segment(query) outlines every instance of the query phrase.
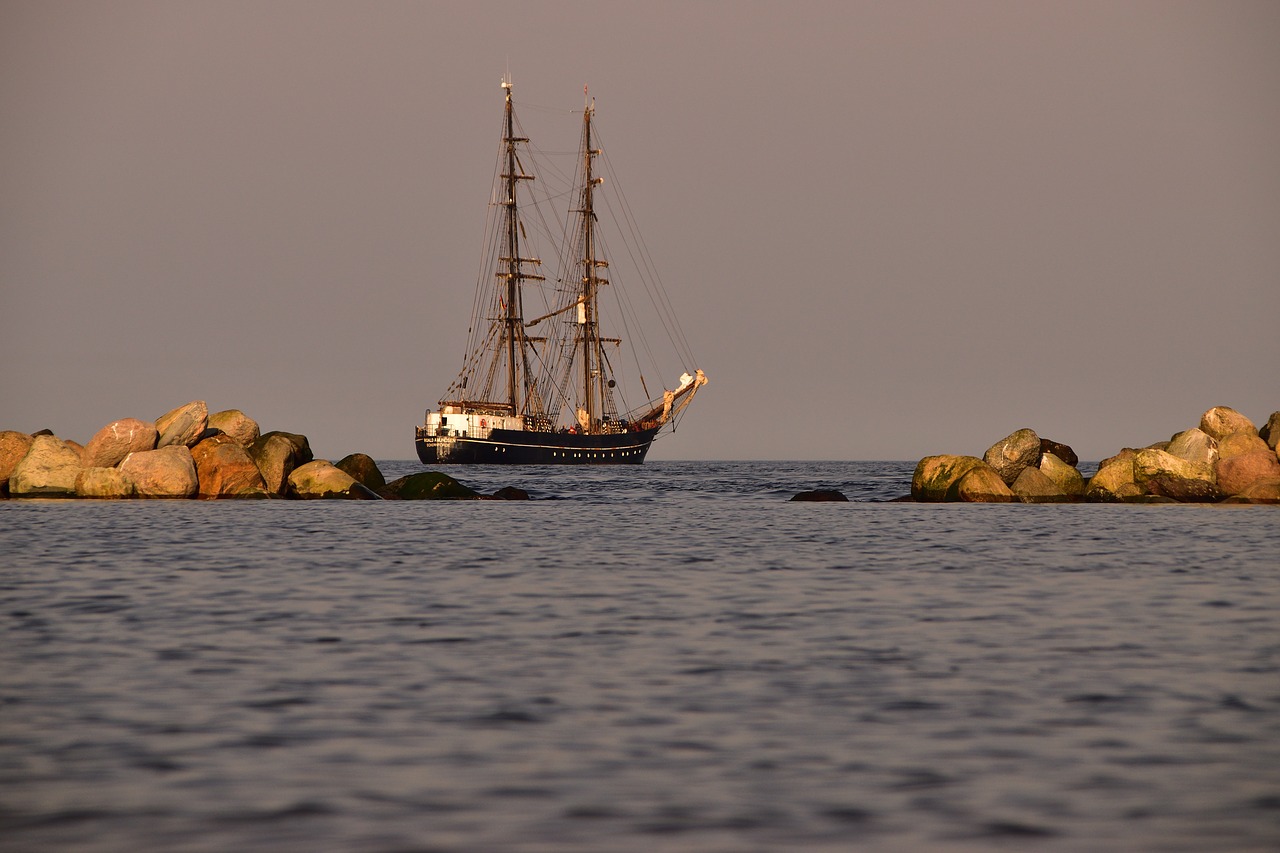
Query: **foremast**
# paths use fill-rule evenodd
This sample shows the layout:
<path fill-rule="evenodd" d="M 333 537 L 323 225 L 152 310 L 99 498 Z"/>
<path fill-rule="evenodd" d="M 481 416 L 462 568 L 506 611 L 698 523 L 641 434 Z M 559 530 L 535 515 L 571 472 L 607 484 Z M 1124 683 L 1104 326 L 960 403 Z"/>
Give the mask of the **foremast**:
<path fill-rule="evenodd" d="M 599 272 L 608 267 L 608 261 L 597 256 L 596 235 L 596 215 L 594 211 L 594 188 L 604 180 L 594 176 L 593 159 L 604 152 L 594 147 L 591 126 L 594 113 L 594 101 L 587 101 L 584 106 L 583 121 L 582 166 L 584 179 L 579 210 L 582 244 L 580 291 L 578 299 L 578 332 L 576 344 L 581 353 L 581 384 L 583 405 L 577 416 L 578 424 L 587 432 L 599 431 L 609 399 L 603 343 L 600 333 L 598 302 L 599 288 L 609 282 Z"/>
<path fill-rule="evenodd" d="M 499 258 L 500 270 L 497 275 L 505 280 L 503 335 L 507 359 L 507 401 L 512 415 L 528 414 L 531 402 L 540 414 L 528 358 L 529 343 L 524 331 L 521 283 L 525 280 L 544 280 L 544 276 L 524 271 L 524 264 L 540 265 L 540 259 L 521 257 L 521 229 L 518 206 L 518 182 L 534 180 L 534 176 L 522 172 L 517 155 L 517 145 L 528 142 L 527 138 L 516 136 L 510 76 L 504 76 L 501 87 L 505 90 L 504 124 L 505 172 L 500 176 L 504 182 L 505 234 L 506 255 Z"/>

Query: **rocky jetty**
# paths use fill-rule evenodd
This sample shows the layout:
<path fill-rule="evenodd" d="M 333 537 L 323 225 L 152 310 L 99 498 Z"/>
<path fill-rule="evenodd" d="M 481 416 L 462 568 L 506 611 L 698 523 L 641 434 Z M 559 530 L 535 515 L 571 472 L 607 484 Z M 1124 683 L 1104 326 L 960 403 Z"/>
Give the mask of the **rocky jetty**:
<path fill-rule="evenodd" d="M 359 452 L 335 462 L 315 459 L 306 435 L 281 431 L 262 433 L 257 422 L 237 408 L 211 413 L 204 401 L 196 400 L 178 407 L 151 421 L 129 417 L 107 423 L 84 445 L 58 437 L 48 429 L 32 434 L 0 429 L 0 499 L 47 498 L 122 499 L 133 498 L 198 499 L 395 500 L 454 499 L 528 500 L 525 491 L 508 486 L 493 495 L 482 495 L 440 472 L 423 472 L 388 483 L 372 458 Z"/>
<path fill-rule="evenodd" d="M 1273 413 L 1261 429 L 1231 407 L 1219 406 L 1206 410 L 1197 426 L 1175 433 L 1170 439 L 1139 448 L 1125 448 L 1100 463 L 1096 473 L 1086 482 L 1077 467 L 1079 459 L 1069 446 L 1037 435 L 1031 428 L 1019 429 L 992 445 L 981 458 L 961 455 L 928 456 L 920 460 L 913 475 L 911 495 L 915 501 L 1019 502 L 1028 503 L 1099 502 L 1159 503 L 1280 503 L 1280 412 Z"/>

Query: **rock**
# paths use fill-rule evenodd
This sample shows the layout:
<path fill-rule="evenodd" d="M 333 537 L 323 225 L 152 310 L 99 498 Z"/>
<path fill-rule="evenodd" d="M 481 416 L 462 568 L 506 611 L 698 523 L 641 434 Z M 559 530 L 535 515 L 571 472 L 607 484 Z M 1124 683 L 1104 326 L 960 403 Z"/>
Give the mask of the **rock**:
<path fill-rule="evenodd" d="M 260 429 L 258 423 L 238 409 L 232 409 L 209 414 L 206 428 L 219 430 L 224 434 L 230 437 L 243 446 L 247 447 L 260 437 Z"/>
<path fill-rule="evenodd" d="M 1232 408 L 1224 406 L 1217 406 L 1206 411 L 1202 416 L 1199 428 L 1218 441 L 1228 435 L 1235 432 L 1250 432 L 1256 434 L 1257 430 L 1253 423 L 1246 417 Z"/>
<path fill-rule="evenodd" d="M 1180 501 L 1201 502 L 1210 502 L 1218 500 L 1223 496 L 1218 487 L 1213 467 L 1187 461 L 1162 450 L 1144 449 L 1134 457 L 1134 480 L 1148 494 L 1163 495 Z"/>
<path fill-rule="evenodd" d="M 1037 467 L 1027 467 L 1017 478 L 1011 488 L 1012 493 L 1023 503 L 1064 503 L 1070 501 L 1070 497 L 1051 479 Z"/>
<path fill-rule="evenodd" d="M 384 476 L 372 458 L 362 453 L 355 453 L 347 456 L 335 463 L 335 467 L 345 472 L 363 485 L 375 491 L 382 489 L 386 484 Z"/>
<path fill-rule="evenodd" d="M 948 499 L 966 502 L 1001 502 L 1013 502 L 1015 498 L 1013 493 L 996 470 L 984 463 L 972 468 L 957 481 L 953 490 L 948 490 L 955 495 Z"/>
<path fill-rule="evenodd" d="M 268 490 L 274 494 L 284 495 L 287 489 L 289 475 L 295 468 L 314 460 L 306 436 L 276 431 L 272 431 L 262 435 L 251 444 L 248 450 L 264 479 Z"/>
<path fill-rule="evenodd" d="M 529 493 L 522 489 L 511 486 L 507 486 L 496 491 L 493 495 L 494 498 L 502 500 L 530 500 Z"/>
<path fill-rule="evenodd" d="M 1218 460 L 1255 452 L 1264 452 L 1270 455 L 1273 451 L 1262 438 L 1255 434 L 1248 432 L 1236 432 L 1223 437 L 1218 443 Z"/>
<path fill-rule="evenodd" d="M 1011 485 L 1026 468 L 1037 464 L 1041 454 L 1040 439 L 1033 430 L 1026 428 L 1018 430 L 991 446 L 984 455 L 983 460 L 996 471 L 1007 485 Z"/>
<path fill-rule="evenodd" d="M 1179 501 L 1163 495 L 1159 495 L 1143 493 L 1137 493 L 1133 494 L 1127 494 L 1122 497 L 1121 502 L 1135 504 L 1178 504 Z"/>
<path fill-rule="evenodd" d="M 192 498 L 198 493 L 198 480 L 191 451 L 185 445 L 175 444 L 148 451 L 135 452 L 126 457 L 118 466 L 119 470 L 128 475 L 135 483 L 137 495 L 144 498 Z"/>
<path fill-rule="evenodd" d="M 1040 448 L 1041 456 L 1047 453 L 1052 454 L 1060 460 L 1064 462 L 1069 466 L 1074 467 L 1078 466 L 1079 462 L 1078 456 L 1070 446 L 1049 439 L 1041 438 L 1040 443 Z"/>
<path fill-rule="evenodd" d="M 0 495 L 7 494 L 9 480 L 16 466 L 28 452 L 33 442 L 33 437 L 27 434 L 15 431 L 7 430 L 0 432 Z"/>
<path fill-rule="evenodd" d="M 99 499 L 117 499 L 132 498 L 136 496 L 136 486 L 128 474 L 114 467 L 87 467 L 82 469 L 76 480 L 75 489 L 77 497 Z"/>
<path fill-rule="evenodd" d="M 171 446 L 194 446 L 208 426 L 208 410 L 205 402 L 197 400 L 171 410 L 157 419 L 155 423 L 159 436 L 156 446 L 160 448 Z"/>
<path fill-rule="evenodd" d="M 847 502 L 848 498 L 844 494 L 837 490 L 831 489 L 816 489 L 818 490 L 803 491 L 796 494 L 789 500 L 794 501 L 821 502 Z"/>
<path fill-rule="evenodd" d="M 301 465 L 293 470 L 288 477 L 288 489 L 291 496 L 301 499 L 364 499 L 380 500 L 381 497 L 326 460 L 315 460 Z"/>
<path fill-rule="evenodd" d="M 158 430 L 154 424 L 134 418 L 125 418 L 111 422 L 99 430 L 86 445 L 84 453 L 84 463 L 87 468 L 113 468 L 130 453 L 155 449 L 159 438 Z"/>
<path fill-rule="evenodd" d="M 1167 451 L 1173 455 L 1190 462 L 1207 465 L 1213 465 L 1218 456 L 1218 441 L 1199 428 L 1194 428 L 1175 434 L 1168 446 Z"/>
<path fill-rule="evenodd" d="M 1162 440 L 1146 446 L 1144 449 L 1151 449 L 1167 451 L 1171 444 L 1171 441 L 1167 440 Z"/>
<path fill-rule="evenodd" d="M 1150 497 L 1138 483 L 1130 482 L 1121 485 L 1116 491 L 1113 499 L 1122 502 L 1137 502 L 1142 499 Z"/>
<path fill-rule="evenodd" d="M 1052 481 L 1063 494 L 1072 499 L 1083 497 L 1085 490 L 1084 480 L 1078 469 L 1053 453 L 1044 453 L 1040 458 L 1039 471 Z"/>
<path fill-rule="evenodd" d="M 55 436 L 41 434 L 35 436 L 27 452 L 15 467 L 9 479 L 9 491 L 12 497 L 74 497 L 76 489 L 76 480 L 82 468 L 81 453 Z"/>
<path fill-rule="evenodd" d="M 1259 431 L 1259 436 L 1265 440 L 1269 447 L 1275 450 L 1280 449 L 1280 411 L 1276 411 L 1271 414 L 1267 423 Z"/>
<path fill-rule="evenodd" d="M 1264 443 L 1263 449 L 1219 459 L 1216 468 L 1218 487 L 1224 495 L 1243 494 L 1256 482 L 1280 479 L 1280 462 L 1271 448 L 1266 448 Z"/>
<path fill-rule="evenodd" d="M 1089 481 L 1085 490 L 1086 501 L 1095 502 L 1112 502 L 1120 499 L 1123 487 L 1127 485 L 1133 486 L 1137 492 L 1143 491 L 1135 486 L 1133 461 L 1138 453 L 1132 449 L 1126 447 L 1118 454 L 1103 460 L 1094 476 Z"/>
<path fill-rule="evenodd" d="M 381 492 L 382 497 L 393 500 L 458 499 L 473 499 L 479 497 L 479 493 L 461 484 L 449 476 L 439 472 L 422 472 L 402 477 L 387 484 Z"/>
<path fill-rule="evenodd" d="M 1239 495 L 1254 503 L 1280 504 L 1280 478 L 1256 481 L 1244 489 Z"/>
<path fill-rule="evenodd" d="M 975 467 L 983 465 L 982 460 L 971 456 L 938 455 L 926 457 L 920 460 L 913 475 L 911 490 L 912 497 L 917 501 L 930 502 L 939 502 L 948 500 L 948 493 L 956 484 L 958 480 Z"/>
<path fill-rule="evenodd" d="M 197 495 L 203 498 L 267 498 L 273 496 L 259 469 L 246 448 L 235 438 L 223 432 L 198 442 L 191 450 L 198 482 Z"/>

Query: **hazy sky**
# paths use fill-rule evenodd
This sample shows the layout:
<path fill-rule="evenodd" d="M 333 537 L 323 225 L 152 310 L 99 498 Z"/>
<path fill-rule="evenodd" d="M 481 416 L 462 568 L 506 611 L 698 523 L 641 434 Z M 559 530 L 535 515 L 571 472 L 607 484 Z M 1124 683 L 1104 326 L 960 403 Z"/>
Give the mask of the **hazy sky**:
<path fill-rule="evenodd" d="M 1095 458 L 1193 426 L 1207 407 L 1226 403 L 1262 421 L 1280 402 L 1280 2 L 636 2 L 0 2 L 0 429 L 49 429 L 82 442 L 116 417 L 154 417 L 192 398 L 248 412 L 264 428 L 308 433 L 319 457 L 413 458 L 413 429 L 461 366 L 501 114 L 500 75 L 510 68 L 520 104 L 575 109 L 588 83 L 626 192 L 699 362 L 711 379 L 676 433 L 656 443 L 651 459 L 913 459 L 936 452 L 975 453 L 1024 425 Z M 577 127 L 557 131 L 571 149 Z"/>

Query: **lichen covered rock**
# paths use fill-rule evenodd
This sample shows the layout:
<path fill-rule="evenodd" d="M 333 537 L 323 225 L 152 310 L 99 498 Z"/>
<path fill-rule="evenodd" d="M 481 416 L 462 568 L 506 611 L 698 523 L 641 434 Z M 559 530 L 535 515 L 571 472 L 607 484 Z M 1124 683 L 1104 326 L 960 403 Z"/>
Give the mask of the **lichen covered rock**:
<path fill-rule="evenodd" d="M 53 435 L 36 435 L 24 456 L 16 465 L 9 479 L 9 492 L 12 497 L 75 497 L 77 478 L 82 467 L 81 452 Z"/>

